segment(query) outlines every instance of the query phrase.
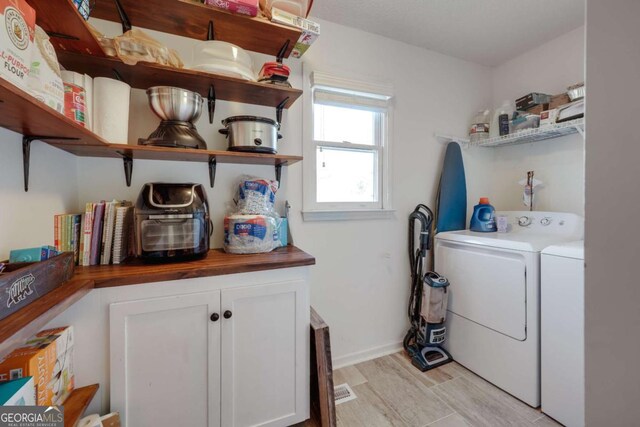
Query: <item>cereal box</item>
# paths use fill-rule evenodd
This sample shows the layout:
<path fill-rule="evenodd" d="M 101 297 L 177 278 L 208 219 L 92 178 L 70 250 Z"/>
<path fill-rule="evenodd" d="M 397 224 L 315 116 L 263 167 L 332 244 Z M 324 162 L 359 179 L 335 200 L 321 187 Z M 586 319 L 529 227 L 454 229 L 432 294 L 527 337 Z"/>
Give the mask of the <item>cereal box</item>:
<path fill-rule="evenodd" d="M 13 350 L 0 364 L 0 381 L 12 380 L 32 375 L 35 384 L 37 405 L 43 406 L 58 405 L 62 404 L 74 388 L 73 361 L 73 329 L 69 326 L 42 331 L 28 341 L 24 347 Z"/>
<path fill-rule="evenodd" d="M 34 41 L 36 13 L 24 0 L 0 0 L 0 59 L 2 63 L 0 67 L 0 77 L 23 89 L 27 88 L 27 80 L 31 65 L 32 48 Z"/>

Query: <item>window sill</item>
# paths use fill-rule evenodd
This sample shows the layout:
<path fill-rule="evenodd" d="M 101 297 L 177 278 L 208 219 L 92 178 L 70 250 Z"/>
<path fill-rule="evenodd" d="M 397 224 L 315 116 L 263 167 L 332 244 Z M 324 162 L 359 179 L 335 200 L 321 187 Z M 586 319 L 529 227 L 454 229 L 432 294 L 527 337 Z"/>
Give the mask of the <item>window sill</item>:
<path fill-rule="evenodd" d="M 312 210 L 302 211 L 303 219 L 305 221 L 330 221 L 353 220 L 366 220 L 387 219 L 394 218 L 396 210 L 394 209 L 369 209 L 365 210 Z"/>

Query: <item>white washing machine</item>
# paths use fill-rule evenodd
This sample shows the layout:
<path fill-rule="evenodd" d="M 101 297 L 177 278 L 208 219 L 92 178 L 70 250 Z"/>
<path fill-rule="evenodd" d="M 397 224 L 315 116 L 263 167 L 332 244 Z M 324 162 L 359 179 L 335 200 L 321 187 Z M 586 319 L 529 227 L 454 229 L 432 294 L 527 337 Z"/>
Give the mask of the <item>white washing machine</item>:
<path fill-rule="evenodd" d="M 508 217 L 509 231 L 505 233 L 485 233 L 462 231 L 439 233 L 435 239 L 435 270 L 449 279 L 450 287 L 446 347 L 456 361 L 482 377 L 533 407 L 538 407 L 540 402 L 540 252 L 547 247 L 583 238 L 583 220 L 580 216 L 568 213 L 512 211 L 496 213 Z"/>
<path fill-rule="evenodd" d="M 542 411 L 568 427 L 583 427 L 585 423 L 584 325 L 584 241 L 578 241 L 546 248 L 541 254 L 541 401 Z"/>

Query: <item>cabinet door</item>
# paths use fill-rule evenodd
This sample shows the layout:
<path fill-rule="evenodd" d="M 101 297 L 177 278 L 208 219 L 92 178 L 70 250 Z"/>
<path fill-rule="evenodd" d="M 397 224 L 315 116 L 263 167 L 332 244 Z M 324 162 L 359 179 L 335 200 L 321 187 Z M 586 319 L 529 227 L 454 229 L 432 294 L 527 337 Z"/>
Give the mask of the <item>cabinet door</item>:
<path fill-rule="evenodd" d="M 214 427 L 220 426 L 220 320 L 215 322 L 209 317 L 214 313 L 220 313 L 220 291 L 209 292 L 110 304 L 111 386 L 111 410 L 120 412 L 125 427 L 173 427 L 177 426 Z"/>
<path fill-rule="evenodd" d="M 303 281 L 298 281 L 222 290 L 221 303 L 221 312 L 232 317 L 222 319 L 222 425 L 226 427 L 269 426 L 287 426 L 307 419 L 309 414 L 309 305 L 307 284 Z"/>

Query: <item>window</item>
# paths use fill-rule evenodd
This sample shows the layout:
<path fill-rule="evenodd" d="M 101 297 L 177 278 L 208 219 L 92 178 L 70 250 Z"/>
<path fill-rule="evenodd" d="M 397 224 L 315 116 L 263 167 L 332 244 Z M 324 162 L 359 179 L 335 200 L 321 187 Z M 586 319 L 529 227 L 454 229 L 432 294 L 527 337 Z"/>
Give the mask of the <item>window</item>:
<path fill-rule="evenodd" d="M 389 165 L 390 149 L 390 87 L 342 79 L 314 72 L 309 83 L 310 100 L 305 103 L 305 136 L 305 194 L 304 219 L 338 219 L 363 216 L 348 213 L 366 213 L 369 217 L 390 211 Z"/>

